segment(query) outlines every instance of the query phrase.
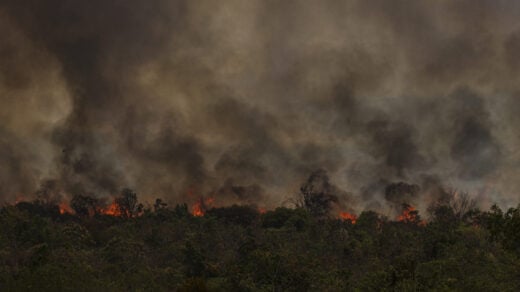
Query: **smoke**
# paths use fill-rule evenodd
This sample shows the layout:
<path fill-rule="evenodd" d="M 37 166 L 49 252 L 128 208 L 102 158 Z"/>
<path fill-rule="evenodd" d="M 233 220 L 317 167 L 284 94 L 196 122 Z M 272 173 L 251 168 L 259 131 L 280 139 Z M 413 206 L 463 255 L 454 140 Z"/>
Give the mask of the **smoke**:
<path fill-rule="evenodd" d="M 0 161 L 0 189 L 3 201 L 12 201 L 18 196 L 35 194 L 49 180 L 65 195 L 90 194 L 100 197 L 115 195 L 125 186 L 133 189 L 145 200 L 161 197 L 174 203 L 184 199 L 189 189 L 201 194 L 212 193 L 223 201 L 251 203 L 257 199 L 273 207 L 298 192 L 300 184 L 316 169 L 325 168 L 336 186 L 355 197 L 358 204 L 347 208 L 377 207 L 385 202 L 385 186 L 400 181 L 422 186 L 419 196 L 431 201 L 432 183 L 426 187 L 425 178 L 435 178 L 434 185 L 466 190 L 481 199 L 483 203 L 515 204 L 520 162 L 518 103 L 520 27 L 517 14 L 519 4 L 508 1 L 438 1 L 434 3 L 402 1 L 193 1 L 143 1 L 135 4 L 122 1 L 25 1 L 3 0 L 0 4 Z"/>
<path fill-rule="evenodd" d="M 394 207 L 398 208 L 405 204 L 411 204 L 416 201 L 419 194 L 420 188 L 418 185 L 413 185 L 402 182 L 397 183 L 393 183 L 386 186 L 385 191 L 385 199 L 394 205 Z"/>

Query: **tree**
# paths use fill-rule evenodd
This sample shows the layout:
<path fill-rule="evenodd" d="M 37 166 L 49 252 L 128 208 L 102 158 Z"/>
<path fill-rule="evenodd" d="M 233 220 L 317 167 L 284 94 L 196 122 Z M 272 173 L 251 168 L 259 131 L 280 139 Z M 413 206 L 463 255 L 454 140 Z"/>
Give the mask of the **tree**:
<path fill-rule="evenodd" d="M 122 190 L 121 196 L 115 199 L 115 202 L 120 212 L 121 216 L 129 218 L 129 217 L 133 217 L 142 212 L 143 206 L 142 204 L 138 204 L 137 196 L 135 192 L 128 188 Z"/>
<path fill-rule="evenodd" d="M 157 198 L 154 204 L 154 211 L 156 212 L 162 209 L 165 209 L 167 207 L 167 203 L 163 202 L 162 199 L 158 198 Z"/>
<path fill-rule="evenodd" d="M 428 207 L 428 211 L 433 220 L 439 221 L 443 221 L 446 223 L 452 224 L 458 221 L 470 221 L 474 219 L 476 215 L 478 215 L 479 211 L 476 207 L 476 200 L 470 197 L 470 195 L 466 192 L 458 192 L 455 190 L 450 190 L 445 193 L 446 195 Z"/>
<path fill-rule="evenodd" d="M 454 212 L 454 215 L 460 219 L 464 219 L 467 214 L 471 211 L 475 209 L 476 205 L 476 200 L 470 197 L 467 192 L 463 192 L 451 191 L 450 194 L 450 201 L 449 203 Z"/>
<path fill-rule="evenodd" d="M 505 223 L 504 238 L 505 236 L 504 245 L 508 248 L 513 250 L 520 251 L 520 205 L 516 208 L 509 208 L 505 215 Z"/>
<path fill-rule="evenodd" d="M 294 210 L 287 208 L 283 207 L 279 207 L 272 211 L 269 211 L 264 214 L 262 214 L 262 227 L 267 228 L 281 228 L 289 219 L 293 214 Z"/>
<path fill-rule="evenodd" d="M 255 207 L 249 206 L 245 206 L 233 205 L 228 207 L 213 208 L 207 211 L 205 215 L 208 216 L 212 216 L 222 220 L 227 223 L 237 224 L 239 225 L 248 226 L 252 224 L 259 216 L 259 214 Z"/>
<path fill-rule="evenodd" d="M 73 209 L 78 216 L 86 217 L 88 216 L 92 216 L 96 214 L 99 208 L 99 201 L 95 198 L 88 196 L 79 195 L 75 195 L 71 200 L 70 204 L 72 209 Z"/>
<path fill-rule="evenodd" d="M 338 201 L 336 194 L 337 189 L 329 182 L 329 178 L 326 171 L 322 169 L 319 169 L 311 174 L 305 183 L 300 187 L 300 194 L 303 207 L 307 209 L 314 217 L 324 217 L 330 212 L 333 203 L 337 203 Z"/>
<path fill-rule="evenodd" d="M 189 241 L 185 243 L 183 251 L 183 263 L 185 271 L 186 276 L 191 277 L 200 277 L 205 275 L 206 267 L 205 262 L 205 258 L 201 251 L 196 249 Z"/>

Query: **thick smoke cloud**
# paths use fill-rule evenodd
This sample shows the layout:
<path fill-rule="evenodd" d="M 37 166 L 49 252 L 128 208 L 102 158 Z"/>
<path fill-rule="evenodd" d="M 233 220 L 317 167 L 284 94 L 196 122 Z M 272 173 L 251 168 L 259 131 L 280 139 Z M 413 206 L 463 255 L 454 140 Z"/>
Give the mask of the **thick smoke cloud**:
<path fill-rule="evenodd" d="M 261 201 L 262 205 L 278 205 L 294 194 L 312 171 L 325 168 L 335 185 L 349 193 L 348 209 L 385 208 L 385 186 L 399 182 L 420 185 L 420 195 L 430 201 L 444 187 L 467 190 L 485 204 L 496 202 L 503 205 L 516 203 L 515 193 L 519 188 L 520 144 L 519 93 L 520 60 L 517 53 L 520 44 L 519 5 L 510 1 L 451 1 L 421 2 L 399 1 L 145 1 L 130 3 L 122 1 L 24 1 L 4 0 L 0 2 L 0 128 L 0 190 L 4 202 L 41 192 L 52 181 L 52 190 L 68 196 L 78 194 L 108 197 L 129 186 L 144 199 L 162 198 L 176 203 L 187 198 L 187 189 L 200 195 L 215 194 L 217 203 Z"/>

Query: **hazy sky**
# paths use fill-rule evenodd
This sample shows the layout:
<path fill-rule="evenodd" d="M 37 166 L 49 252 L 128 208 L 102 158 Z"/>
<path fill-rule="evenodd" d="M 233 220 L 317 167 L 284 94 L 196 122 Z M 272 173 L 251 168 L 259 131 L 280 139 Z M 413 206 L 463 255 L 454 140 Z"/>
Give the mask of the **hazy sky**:
<path fill-rule="evenodd" d="M 518 204 L 520 184 L 520 28 L 519 1 L 240 1 L 157 1 L 57 0 L 35 1 L 1 0 L 0 7 L 0 192 L 5 202 L 43 190 L 59 195 L 88 194 L 98 196 L 115 195 L 122 187 L 133 187 L 143 200 L 161 197 L 171 202 L 186 201 L 188 193 L 217 195 L 217 202 L 237 202 L 276 206 L 294 194 L 312 171 L 326 169 L 344 205 L 357 210 L 384 205 L 382 193 L 386 184 L 401 181 L 420 185 L 425 199 L 436 185 L 468 191 L 484 205 L 494 202 L 504 205 Z"/>

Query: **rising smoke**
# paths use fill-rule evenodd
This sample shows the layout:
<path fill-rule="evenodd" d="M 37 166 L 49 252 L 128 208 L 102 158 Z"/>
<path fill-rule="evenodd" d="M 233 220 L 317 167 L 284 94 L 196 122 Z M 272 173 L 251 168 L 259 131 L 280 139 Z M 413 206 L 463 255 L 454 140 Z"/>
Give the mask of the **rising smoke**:
<path fill-rule="evenodd" d="M 405 182 L 419 185 L 423 196 L 432 196 L 443 186 L 467 190 L 483 203 L 516 204 L 520 170 L 520 119 L 517 112 L 520 107 L 520 24 L 517 20 L 520 4 L 513 1 L 318 1 L 101 1 L 58 0 L 38 1 L 0 0 L 0 192 L 4 202 L 44 191 L 48 185 L 61 196 L 82 195 L 109 196 L 128 186 L 145 199 L 160 197 L 172 202 L 182 201 L 188 189 L 201 194 L 214 194 L 224 201 L 254 203 L 255 199 L 274 207 L 296 192 L 312 171 L 324 168 L 345 195 L 340 201 L 357 202 L 356 209 L 375 208 L 385 203 L 385 187 L 392 183 Z"/>

